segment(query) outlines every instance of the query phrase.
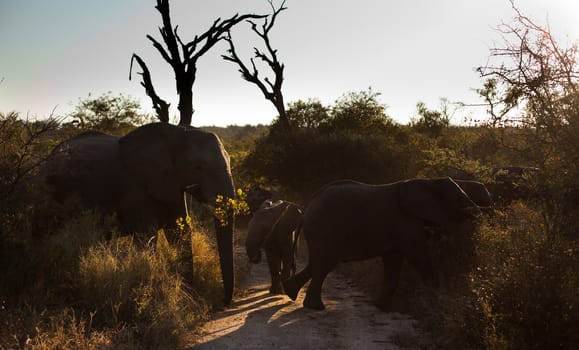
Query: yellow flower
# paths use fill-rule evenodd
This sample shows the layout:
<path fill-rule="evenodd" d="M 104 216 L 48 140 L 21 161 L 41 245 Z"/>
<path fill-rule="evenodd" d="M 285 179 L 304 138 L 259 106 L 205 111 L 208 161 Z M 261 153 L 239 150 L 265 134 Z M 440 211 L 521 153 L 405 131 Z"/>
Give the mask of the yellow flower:
<path fill-rule="evenodd" d="M 245 194 L 242 189 L 237 189 L 236 192 L 237 200 L 236 198 L 224 197 L 222 195 L 218 195 L 215 200 L 215 205 L 214 214 L 217 219 L 222 226 L 226 226 L 229 220 L 228 215 L 231 211 L 234 216 L 241 214 L 245 214 L 249 212 L 249 207 L 245 200 Z"/>

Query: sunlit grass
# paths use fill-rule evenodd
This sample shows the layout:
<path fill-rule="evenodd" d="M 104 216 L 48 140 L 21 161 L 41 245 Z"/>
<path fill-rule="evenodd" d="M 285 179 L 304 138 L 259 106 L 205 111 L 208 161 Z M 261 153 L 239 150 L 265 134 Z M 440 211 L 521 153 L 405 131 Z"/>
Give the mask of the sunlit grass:
<path fill-rule="evenodd" d="M 70 220 L 57 234 L 46 238 L 29 252 L 33 258 L 20 264 L 14 263 L 16 269 L 10 277 L 15 280 L 32 272 L 33 277 L 20 282 L 25 293 L 18 293 L 2 304 L 0 327 L 0 344 L 5 348 L 60 349 L 103 349 L 108 348 L 143 349 L 176 348 L 183 345 L 188 334 L 197 324 L 207 318 L 213 305 L 218 305 L 222 299 L 222 289 L 219 259 L 210 235 L 200 230 L 159 231 L 152 240 L 115 235 L 112 223 L 91 212 L 85 212 Z M 20 262 L 23 257 L 14 255 Z"/>

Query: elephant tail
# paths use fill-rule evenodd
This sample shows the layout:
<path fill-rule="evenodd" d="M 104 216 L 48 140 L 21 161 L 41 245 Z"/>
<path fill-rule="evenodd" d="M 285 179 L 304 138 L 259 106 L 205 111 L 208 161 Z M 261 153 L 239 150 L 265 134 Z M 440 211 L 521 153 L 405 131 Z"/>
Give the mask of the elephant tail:
<path fill-rule="evenodd" d="M 293 233 L 292 255 L 293 260 L 292 258 L 291 274 L 294 275 L 296 271 L 296 264 L 295 260 L 296 260 L 298 246 L 299 236 L 300 233 L 302 228 L 302 221 L 301 217 Z"/>

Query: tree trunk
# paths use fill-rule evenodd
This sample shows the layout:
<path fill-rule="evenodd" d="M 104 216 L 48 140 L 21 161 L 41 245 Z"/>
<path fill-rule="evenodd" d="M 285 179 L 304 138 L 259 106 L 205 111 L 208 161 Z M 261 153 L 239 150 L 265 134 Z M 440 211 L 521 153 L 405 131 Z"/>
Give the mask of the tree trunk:
<path fill-rule="evenodd" d="M 193 107 L 193 96 L 192 89 L 185 89 L 181 91 L 179 97 L 179 103 L 178 107 L 180 114 L 179 126 L 190 126 L 191 124 L 193 113 L 194 112 Z"/>

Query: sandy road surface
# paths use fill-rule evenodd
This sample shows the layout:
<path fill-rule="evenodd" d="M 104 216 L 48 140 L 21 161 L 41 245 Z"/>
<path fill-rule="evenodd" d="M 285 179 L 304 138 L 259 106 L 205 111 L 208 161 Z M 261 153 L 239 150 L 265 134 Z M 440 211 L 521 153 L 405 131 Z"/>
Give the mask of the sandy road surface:
<path fill-rule="evenodd" d="M 357 290 L 351 283 L 335 272 L 330 274 L 324 284 L 324 292 L 322 296 L 326 307 L 325 311 L 314 311 L 302 308 L 302 303 L 306 288 L 301 291 L 297 301 L 293 302 L 286 295 L 269 295 L 268 290 L 270 281 L 266 263 L 262 261 L 259 265 L 254 265 L 245 284 L 246 296 L 237 297 L 231 307 L 214 315 L 213 319 L 204 326 L 196 342 L 190 349 L 208 350 L 247 349 L 394 349 L 417 348 L 421 342 L 419 333 L 414 327 L 414 321 L 407 316 L 396 313 L 383 313 L 374 306 L 369 298 Z"/>

